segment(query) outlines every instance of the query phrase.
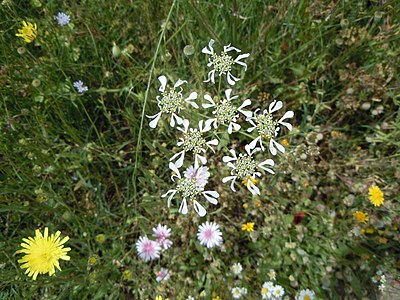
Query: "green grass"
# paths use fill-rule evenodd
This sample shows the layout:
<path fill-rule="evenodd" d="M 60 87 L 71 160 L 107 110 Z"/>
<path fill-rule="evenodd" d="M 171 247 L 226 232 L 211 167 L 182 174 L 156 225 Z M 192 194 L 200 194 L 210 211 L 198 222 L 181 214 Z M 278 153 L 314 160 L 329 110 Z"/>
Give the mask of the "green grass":
<path fill-rule="evenodd" d="M 155 299 L 157 294 L 172 299 L 185 299 L 205 289 L 209 300 L 213 294 L 229 300 L 233 286 L 247 287 L 249 299 L 260 299 L 261 285 L 268 280 L 267 272 L 273 268 L 277 273 L 277 282 L 293 297 L 302 289 L 313 289 L 319 299 L 379 299 L 380 292 L 370 279 L 379 268 L 383 270 L 391 282 L 399 277 L 399 201 L 400 155 L 399 2 L 390 0 L 379 6 L 379 1 L 160 1 L 78 1 L 10 1 L 1 2 L 0 57 L 0 156 L 0 299 Z M 283 109 L 295 111 L 294 129 L 278 138 L 290 141 L 285 153 L 274 158 L 276 175 L 264 175 L 257 185 L 262 195 L 254 198 L 242 185 L 235 194 L 221 180 L 230 173 L 222 160 L 232 146 L 239 149 L 256 137 L 243 131 L 229 136 L 223 126 L 206 138 L 219 138 L 218 151 L 207 160 L 212 177 L 207 187 L 220 193 L 219 205 L 207 207 L 208 216 L 201 218 L 191 211 L 187 216 L 178 214 L 180 201 L 174 200 L 170 209 L 162 195 L 172 187 L 167 161 L 177 150 L 178 131 L 170 127 L 165 115 L 156 129 L 150 130 L 146 116 L 157 113 L 158 77 L 165 74 L 170 84 L 179 78 L 189 80 L 185 92 L 196 90 L 199 94 L 198 103 L 204 102 L 203 94 L 221 95 L 228 86 L 225 79 L 217 77 L 217 84 L 204 83 L 208 72 L 206 55 L 200 52 L 212 37 L 218 51 L 228 43 L 251 54 L 246 61 L 248 69 L 240 73 L 241 80 L 232 88 L 240 100 L 252 99 L 251 108 L 266 108 L 273 99 L 284 101 Z M 61 262 L 62 271 L 51 277 L 41 274 L 35 282 L 19 268 L 17 251 L 22 239 L 45 227 L 68 236 L 71 260 Z M 145 263 L 137 256 L 135 244 L 140 236 L 149 235 L 159 222 L 172 228 L 173 247 L 163 253 L 160 260 Z M 224 240 L 222 248 L 209 250 L 199 244 L 196 237 L 198 225 L 208 220 L 220 224 Z M 38 25 L 37 39 L 29 45 L 16 35 L 23 19 Z M 368 189 L 374 183 L 385 192 L 385 204 L 377 209 L 368 202 Z M 196 123 L 210 113 L 205 110 L 184 109 L 181 115 Z M 162 266 L 173 272 L 167 284 L 156 283 L 156 274 Z M 71 24 L 65 27 L 58 26 L 54 17 L 60 10 L 71 16 Z M 352 215 L 356 211 L 369 212 L 369 223 L 359 225 Z M 244 267 L 241 279 L 233 277 L 229 267 L 239 261 Z M 79 95 L 71 83 L 81 79 L 90 89 Z M 349 235 L 354 228 L 374 228 L 374 234 Z M 241 231 L 242 223 L 255 222 L 255 231 L 250 234 Z M 302 225 L 293 225 L 293 214 L 305 211 Z M 196 52 L 188 56 L 182 51 L 186 45 L 192 45 Z M 122 53 L 113 56 L 114 43 Z M 258 158 L 272 158 L 266 151 Z M 322 135 L 322 140 L 315 141 L 316 134 Z"/>

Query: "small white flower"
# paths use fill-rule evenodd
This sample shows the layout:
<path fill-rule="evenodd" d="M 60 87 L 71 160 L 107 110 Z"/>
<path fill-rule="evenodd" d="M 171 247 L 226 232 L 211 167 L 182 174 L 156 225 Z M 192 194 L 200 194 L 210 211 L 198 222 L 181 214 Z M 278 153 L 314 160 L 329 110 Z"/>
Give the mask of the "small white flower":
<path fill-rule="evenodd" d="M 241 293 L 243 296 L 247 295 L 248 291 L 247 292 L 247 288 L 241 288 Z"/>
<path fill-rule="evenodd" d="M 205 121 L 206 128 L 209 128 L 212 124 L 214 128 L 217 128 L 219 124 L 223 124 L 228 126 L 228 132 L 230 135 L 233 131 L 237 131 L 242 127 L 237 123 L 236 122 L 239 117 L 239 112 L 248 118 L 252 116 L 252 112 L 244 110 L 242 109 L 251 104 L 251 99 L 246 99 L 239 108 L 231 104 L 232 100 L 235 100 L 238 96 L 231 97 L 232 88 L 225 90 L 226 99 L 216 103 L 211 97 L 210 95 L 205 95 L 204 97 L 209 103 L 202 104 L 203 107 L 206 108 L 214 107 L 216 109 L 212 112 L 215 117 Z"/>
<path fill-rule="evenodd" d="M 170 274 L 168 269 L 162 268 L 161 268 L 156 279 L 157 282 L 166 281 L 168 281 L 170 277 Z"/>
<path fill-rule="evenodd" d="M 195 300 L 195 298 L 191 296 L 188 296 L 186 300 Z"/>
<path fill-rule="evenodd" d="M 263 286 L 261 291 L 262 299 L 271 299 L 273 290 L 274 290 L 274 286 L 272 282 L 270 281 L 266 282 L 264 282 Z"/>
<path fill-rule="evenodd" d="M 239 156 L 236 156 L 235 150 L 231 149 L 230 152 L 232 155 L 232 157 L 228 156 L 223 156 L 223 162 L 227 163 L 228 167 L 232 168 L 231 172 L 231 176 L 226 177 L 222 179 L 223 184 L 231 180 L 231 189 L 235 192 L 234 184 L 237 179 L 244 180 L 248 183 L 246 185 L 249 191 L 254 195 L 259 195 L 261 190 L 255 185 L 251 179 L 255 179 L 256 176 L 261 178 L 261 173 L 256 170 L 258 169 L 262 169 L 274 175 L 274 171 L 265 165 L 274 166 L 274 162 L 272 159 L 268 159 L 260 163 L 256 163 L 252 155 L 260 148 L 253 149 L 252 151 L 245 147 L 247 153 L 243 154 L 239 154 Z"/>
<path fill-rule="evenodd" d="M 64 26 L 69 24 L 70 20 L 70 16 L 62 12 L 60 12 L 54 17 L 57 22 L 60 26 Z"/>
<path fill-rule="evenodd" d="M 272 281 L 276 279 L 276 274 L 275 270 L 271 269 L 270 269 L 268 273 L 268 274 L 269 277 Z"/>
<path fill-rule="evenodd" d="M 79 91 L 77 92 L 82 93 L 88 91 L 88 87 L 83 85 L 83 82 L 80 80 L 75 82 L 74 81 L 73 86 Z"/>
<path fill-rule="evenodd" d="M 183 214 L 188 214 L 188 206 L 187 202 L 193 203 L 193 206 L 198 215 L 202 217 L 206 215 L 206 210 L 196 199 L 201 195 L 205 197 L 207 201 L 215 205 L 218 204 L 218 200 L 219 194 L 215 191 L 204 191 L 204 186 L 199 184 L 197 179 L 188 177 L 182 177 L 176 165 L 170 162 L 169 167 L 174 173 L 171 177 L 174 182 L 176 177 L 178 179 L 177 184 L 175 189 L 171 189 L 160 197 L 165 197 L 169 195 L 167 202 L 167 206 L 170 207 L 171 201 L 173 197 L 176 193 L 181 194 L 182 198 L 183 198 L 179 209 L 179 212 Z M 195 171 L 196 174 L 199 171 Z"/>
<path fill-rule="evenodd" d="M 250 55 L 249 53 L 243 54 L 238 55 L 235 59 L 227 53 L 233 50 L 239 53 L 241 50 L 234 47 L 230 45 L 224 46 L 224 50 L 219 54 L 214 53 L 213 45 L 215 41 L 212 38 L 209 43 L 208 48 L 206 47 L 202 48 L 202 53 L 210 55 L 209 62 L 206 66 L 213 68 L 208 74 L 208 78 L 205 82 L 210 82 L 215 83 L 215 73 L 218 73 L 218 76 L 221 76 L 222 74 L 226 74 L 227 80 L 230 85 L 234 85 L 238 81 L 241 79 L 234 77 L 231 73 L 232 66 L 236 63 L 245 67 L 245 72 L 247 69 L 247 65 L 240 59 L 246 58 Z"/>
<path fill-rule="evenodd" d="M 293 111 L 287 111 L 278 121 L 274 120 L 272 114 L 276 111 L 283 107 L 282 101 L 278 101 L 274 100 L 269 106 L 269 110 L 264 110 L 262 113 L 257 115 L 257 112 L 261 109 L 257 109 L 250 118 L 247 119 L 253 127 L 251 127 L 246 131 L 250 132 L 257 128 L 258 133 L 258 137 L 245 147 L 247 147 L 250 149 L 254 149 L 258 141 L 263 152 L 264 148 L 262 143 L 264 138 L 269 144 L 269 149 L 272 155 L 277 155 L 276 147 L 281 153 L 285 152 L 285 148 L 274 140 L 274 139 L 278 134 L 281 125 L 285 126 L 288 130 L 292 130 L 292 125 L 289 123 L 283 121 L 286 119 L 291 118 L 295 115 Z"/>
<path fill-rule="evenodd" d="M 279 285 L 275 285 L 273 289 L 272 294 L 273 296 L 279 299 L 282 298 L 285 292 L 283 287 Z"/>
<path fill-rule="evenodd" d="M 209 248 L 210 248 L 221 245 L 223 241 L 221 232 L 219 229 L 219 225 L 213 222 L 209 222 L 207 221 L 199 226 L 197 236 L 200 243 L 201 244 Z"/>
<path fill-rule="evenodd" d="M 191 101 L 197 99 L 197 92 L 191 92 L 188 98 L 183 98 L 182 92 L 183 90 L 181 85 L 188 81 L 179 79 L 172 88 L 168 87 L 167 89 L 167 79 L 164 75 L 157 78 L 160 81 L 161 85 L 159 89 L 161 95 L 156 97 L 158 106 L 161 111 L 155 115 L 151 116 L 145 115 L 152 120 L 149 124 L 150 128 L 155 128 L 157 125 L 160 118 L 163 113 L 171 114 L 170 124 L 171 128 L 175 126 L 175 120 L 178 125 L 182 124 L 183 120 L 178 115 L 181 109 L 184 109 L 186 104 L 189 104 L 198 109 L 198 106 L 195 102 Z"/>
<path fill-rule="evenodd" d="M 145 261 L 153 260 L 157 258 L 159 258 L 161 249 L 158 243 L 154 241 L 148 239 L 147 236 L 143 236 L 145 237 L 140 237 L 138 241 L 136 243 L 136 248 L 140 258 L 144 260 Z"/>
<path fill-rule="evenodd" d="M 237 287 L 233 287 L 231 291 L 233 298 L 238 299 L 242 296 L 242 293 L 241 288 Z"/>
<path fill-rule="evenodd" d="M 191 179 L 195 179 L 196 180 L 196 184 L 203 187 L 208 183 L 208 179 L 210 175 L 210 174 L 208 171 L 208 167 L 206 167 L 202 166 L 197 169 L 196 170 L 193 166 L 189 166 L 187 170 L 184 172 L 184 176 Z"/>
<path fill-rule="evenodd" d="M 183 165 L 185 153 L 188 152 L 192 152 L 194 155 L 194 168 L 198 169 L 200 161 L 204 165 L 207 161 L 206 157 L 202 156 L 201 154 L 205 153 L 207 148 L 210 148 L 214 153 L 214 149 L 210 146 L 214 145 L 215 146 L 219 144 L 217 138 L 207 142 L 205 138 L 204 139 L 203 134 L 212 128 L 203 127 L 203 120 L 200 121 L 198 127 L 200 128 L 189 128 L 189 121 L 185 119 L 181 122 L 183 127 L 177 127 L 177 129 L 183 132 L 183 137 L 179 138 L 178 144 L 176 145 L 184 149 L 177 153 L 170 158 L 170 162 L 175 160 L 174 164 L 179 168 Z"/>
<path fill-rule="evenodd" d="M 234 275 L 239 275 L 242 271 L 243 269 L 241 264 L 239 263 L 235 263 L 231 268 Z"/>
<path fill-rule="evenodd" d="M 304 290 L 301 290 L 299 294 L 296 299 L 297 300 L 313 300 L 315 296 L 315 292 L 308 289 Z"/>
<path fill-rule="evenodd" d="M 169 238 L 171 234 L 171 229 L 169 228 L 165 225 L 157 224 L 159 225 L 155 228 L 153 228 L 153 237 L 156 238 L 156 242 L 164 249 L 167 249 L 171 247 L 172 243 L 172 242 Z"/>

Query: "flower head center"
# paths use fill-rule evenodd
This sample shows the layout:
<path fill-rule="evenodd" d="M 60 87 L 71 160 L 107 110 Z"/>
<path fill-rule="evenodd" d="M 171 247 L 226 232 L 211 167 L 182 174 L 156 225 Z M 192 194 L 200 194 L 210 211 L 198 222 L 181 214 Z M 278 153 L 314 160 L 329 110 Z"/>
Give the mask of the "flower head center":
<path fill-rule="evenodd" d="M 183 142 L 182 146 L 185 151 L 191 151 L 195 154 L 196 154 L 203 150 L 206 144 L 206 140 L 203 137 L 201 132 L 196 129 L 194 129 L 184 134 L 183 138 Z"/>
<path fill-rule="evenodd" d="M 253 176 L 255 172 L 256 168 L 256 164 L 253 158 L 252 157 L 245 154 L 244 155 L 240 154 L 235 165 L 235 169 L 233 169 L 234 174 L 240 178 L 243 179 Z"/>
<path fill-rule="evenodd" d="M 178 111 L 184 107 L 184 100 L 181 91 L 177 92 L 174 88 L 169 88 L 169 90 L 167 91 L 162 92 L 162 97 L 158 98 L 158 105 L 162 113 L 173 113 L 177 111 Z"/>
<path fill-rule="evenodd" d="M 185 198 L 189 200 L 189 201 L 193 201 L 203 190 L 203 187 L 197 185 L 195 179 L 187 178 L 186 177 L 181 179 L 178 182 L 177 189 L 176 187 L 177 192 L 181 193 L 183 198 Z"/>
<path fill-rule="evenodd" d="M 309 295 L 305 295 L 304 298 L 304 300 L 311 300 L 310 296 Z"/>
<path fill-rule="evenodd" d="M 219 72 L 220 75 L 224 73 L 229 72 L 231 69 L 231 67 L 234 63 L 234 61 L 232 57 L 225 52 L 221 52 L 221 54 L 220 55 L 216 54 L 217 53 L 212 54 L 211 61 L 211 65 L 213 65 L 216 72 Z"/>
<path fill-rule="evenodd" d="M 226 99 L 216 104 L 216 108 L 213 112 L 220 123 L 225 124 L 232 122 L 236 115 L 237 108 L 231 105 L 231 102 Z"/>
<path fill-rule="evenodd" d="M 256 125 L 259 135 L 268 139 L 272 138 L 274 136 L 276 127 L 278 123 L 277 121 L 274 121 L 272 115 L 269 113 L 265 114 L 263 114 L 257 115 L 255 119 Z"/>

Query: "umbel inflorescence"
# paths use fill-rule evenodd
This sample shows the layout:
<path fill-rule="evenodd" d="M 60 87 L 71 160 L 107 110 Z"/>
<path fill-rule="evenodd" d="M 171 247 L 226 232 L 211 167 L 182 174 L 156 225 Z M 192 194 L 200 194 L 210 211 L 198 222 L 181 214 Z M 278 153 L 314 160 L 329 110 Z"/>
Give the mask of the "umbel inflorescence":
<path fill-rule="evenodd" d="M 168 191 L 163 197 L 169 196 L 166 204 L 170 207 L 171 201 L 175 194 L 179 194 L 181 200 L 179 208 L 180 213 L 186 214 L 191 206 L 201 216 L 205 216 L 205 208 L 199 204 L 198 199 L 200 195 L 207 195 L 203 187 L 209 182 L 207 178 L 204 185 L 199 186 L 191 179 L 181 175 L 179 170 L 186 162 L 196 170 L 207 164 L 210 153 L 215 153 L 215 148 L 219 143 L 219 139 L 209 137 L 216 137 L 215 132 L 223 127 L 227 128 L 227 133 L 232 134 L 238 132 L 247 124 L 247 132 L 253 132 L 255 138 L 244 147 L 244 151 L 238 151 L 233 148 L 229 150 L 231 156 L 224 156 L 222 160 L 228 168 L 231 168 L 230 175 L 223 178 L 222 183 L 230 182 L 231 191 L 236 191 L 237 180 L 242 182 L 253 195 L 260 195 L 260 190 L 256 185 L 257 179 L 265 172 L 272 174 L 276 173 L 271 169 L 275 164 L 271 158 L 259 161 L 259 152 L 264 152 L 265 148 L 264 143 L 268 145 L 269 152 L 275 156 L 277 151 L 284 152 L 285 148 L 276 139 L 284 126 L 291 131 L 292 125 L 286 121 L 294 116 L 293 111 L 287 111 L 278 119 L 275 115 L 283 106 L 283 101 L 272 100 L 267 109 L 261 110 L 261 108 L 250 110 L 251 100 L 246 97 L 242 101 L 240 95 L 236 95 L 231 88 L 227 88 L 222 95 L 207 93 L 202 98 L 206 101 L 202 103 L 193 102 L 198 99 L 198 92 L 192 91 L 188 97 L 184 99 L 182 85 L 189 83 L 185 80 L 178 79 L 172 87 L 167 86 L 167 77 L 163 75 L 158 78 L 161 84 L 159 90 L 162 94 L 155 98 L 160 111 L 155 115 L 148 116 L 151 120 L 149 124 L 151 128 L 156 128 L 162 114 L 169 114 L 171 128 L 176 126 L 178 137 L 177 145 L 179 150 L 170 157 L 169 169 L 175 173 L 172 177 L 175 182 L 176 187 Z M 249 57 L 249 53 L 234 55 L 243 51 L 230 45 L 223 46 L 223 51 L 219 53 L 214 49 L 215 41 L 211 39 L 207 47 L 202 48 L 202 53 L 208 55 L 208 73 L 207 78 L 204 82 L 215 84 L 217 77 L 226 76 L 227 83 L 232 86 L 242 79 L 238 74 L 242 66 L 246 72 L 247 65 L 243 60 Z M 206 115 L 196 126 L 190 125 L 194 122 L 184 117 L 181 113 L 187 110 L 190 106 L 196 109 L 203 108 L 202 115 Z M 206 199 L 213 204 L 217 204 L 219 195 L 213 193 L 213 200 Z M 193 112 L 185 115 L 193 116 Z M 187 160 L 188 156 L 193 161 Z M 239 118 L 243 121 L 239 124 Z"/>
<path fill-rule="evenodd" d="M 210 92 L 204 93 L 203 97 L 198 97 L 198 93 L 188 86 L 188 81 L 179 79 L 171 86 L 167 85 L 168 80 L 166 74 L 158 77 L 160 84 L 159 90 L 160 94 L 156 96 L 156 102 L 159 110 L 157 114 L 146 116 L 150 119 L 149 126 L 154 129 L 159 125 L 162 115 L 168 115 L 169 126 L 177 128 L 177 151 L 170 157 L 168 166 L 172 174 L 172 187 L 160 196 L 167 199 L 167 206 L 171 207 L 173 201 L 177 201 L 178 212 L 185 215 L 193 210 L 201 217 L 205 217 L 209 205 L 217 206 L 220 194 L 209 186 L 210 171 L 207 165 L 210 157 L 226 164 L 226 169 L 217 169 L 221 174 L 231 172 L 223 178 L 222 183 L 230 182 L 230 188 L 233 192 L 237 191 L 237 186 L 243 184 L 253 196 L 262 194 L 257 183 L 264 173 L 275 174 L 273 168 L 275 164 L 273 159 L 269 158 L 262 159 L 262 153 L 267 154 L 263 144 L 266 143 L 270 153 L 275 156 L 278 150 L 284 152 L 284 147 L 276 141 L 283 126 L 291 131 L 292 125 L 286 121 L 294 116 L 293 111 L 288 111 L 278 118 L 274 115 L 283 107 L 282 101 L 273 101 L 268 108 L 263 110 L 259 108 L 251 110 L 251 100 L 235 92 L 231 88 L 227 88 L 221 93 L 214 94 Z M 231 87 L 241 80 L 240 71 L 247 69 L 247 65 L 243 60 L 249 57 L 249 53 L 241 54 L 241 50 L 230 45 L 224 46 L 222 52 L 217 52 L 214 48 L 215 41 L 211 39 L 207 47 L 202 48 L 202 53 L 208 55 L 208 73 L 207 78 L 204 82 L 214 84 L 224 76 Z M 217 131 L 226 131 L 229 135 L 240 134 L 241 130 L 254 133 L 253 140 L 242 149 L 225 149 L 230 155 L 218 156 L 216 149 L 220 142 Z M 217 224 L 208 221 L 199 227 L 198 239 L 201 244 L 211 248 L 215 246 L 220 246 L 223 242 L 222 233 Z M 159 257 L 159 251 L 156 243 L 142 236 L 138 243 L 138 255 L 145 260 L 155 259 Z M 187 117 L 203 116 L 199 122 Z M 194 111 L 189 111 L 189 108 L 204 109 L 198 113 Z M 154 255 L 146 255 L 146 249 Z M 180 171 L 185 165 L 186 171 Z M 220 81 L 218 91 L 222 86 Z M 204 99 L 201 104 L 199 99 Z M 187 94 L 186 90 L 192 91 Z"/>

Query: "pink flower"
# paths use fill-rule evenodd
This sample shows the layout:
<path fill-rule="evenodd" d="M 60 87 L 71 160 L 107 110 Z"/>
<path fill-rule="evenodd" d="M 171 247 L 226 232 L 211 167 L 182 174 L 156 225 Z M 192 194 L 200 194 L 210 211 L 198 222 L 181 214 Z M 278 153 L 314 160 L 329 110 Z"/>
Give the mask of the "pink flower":
<path fill-rule="evenodd" d="M 157 282 L 166 281 L 170 278 L 169 270 L 164 268 L 161 268 L 156 279 Z"/>
<path fill-rule="evenodd" d="M 208 171 L 208 167 L 200 167 L 197 169 L 196 170 L 193 166 L 189 166 L 185 172 L 184 173 L 185 177 L 192 179 L 196 179 L 196 184 L 199 186 L 203 187 L 207 184 L 210 174 Z"/>
<path fill-rule="evenodd" d="M 159 225 L 155 228 L 153 228 L 153 237 L 156 238 L 156 241 L 162 248 L 167 249 L 172 246 L 172 241 L 170 240 L 169 239 L 171 231 L 172 230 L 165 225 L 157 224 Z"/>
<path fill-rule="evenodd" d="M 147 236 L 143 236 L 145 237 L 140 237 L 138 241 L 136 243 L 136 247 L 139 257 L 145 261 L 153 260 L 160 257 L 160 249 L 161 251 L 160 245 L 156 242 L 148 239 Z"/>
<path fill-rule="evenodd" d="M 211 223 L 207 221 L 199 226 L 199 229 L 197 235 L 200 242 L 200 244 L 207 246 L 209 248 L 211 248 L 215 246 L 219 246 L 223 243 L 222 235 L 221 231 L 219 229 L 219 225 L 215 224 L 217 223 L 211 222 Z"/>

